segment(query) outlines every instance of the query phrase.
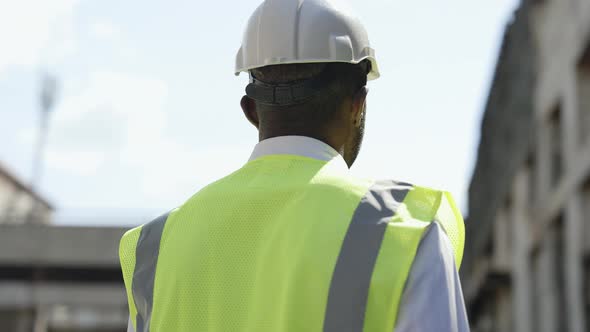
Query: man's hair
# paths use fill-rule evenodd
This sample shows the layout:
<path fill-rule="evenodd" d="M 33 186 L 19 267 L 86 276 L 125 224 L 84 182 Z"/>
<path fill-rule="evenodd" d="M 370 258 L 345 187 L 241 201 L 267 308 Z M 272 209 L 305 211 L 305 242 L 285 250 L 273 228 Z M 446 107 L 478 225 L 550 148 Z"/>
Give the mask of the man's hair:
<path fill-rule="evenodd" d="M 268 125 L 286 130 L 299 131 L 303 129 L 310 130 L 321 130 L 331 123 L 346 97 L 351 97 L 362 87 L 366 84 L 367 73 L 362 65 L 344 63 L 308 63 L 304 64 L 296 64 L 274 65 L 253 69 L 252 73 L 257 79 L 270 84 L 282 84 L 315 78 L 319 75 L 328 75 L 328 82 L 311 98 L 300 104 L 285 106 L 278 106 L 262 104 L 256 104 L 260 120 L 260 124 L 263 128 Z"/>

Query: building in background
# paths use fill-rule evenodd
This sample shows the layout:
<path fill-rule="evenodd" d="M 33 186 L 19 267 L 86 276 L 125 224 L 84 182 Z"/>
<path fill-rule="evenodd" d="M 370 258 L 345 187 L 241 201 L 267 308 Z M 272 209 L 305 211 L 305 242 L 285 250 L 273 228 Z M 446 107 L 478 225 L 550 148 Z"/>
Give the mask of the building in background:
<path fill-rule="evenodd" d="M 470 187 L 466 256 L 461 273 L 473 331 L 572 331 L 581 332 L 590 331 L 590 197 L 590 0 L 523 0 L 506 32 L 484 116 L 477 162 Z"/>
<path fill-rule="evenodd" d="M 93 228 L 87 227 L 69 227 L 25 224 L 21 225 L 0 225 L 0 332 L 126 332 L 128 316 L 127 302 L 118 257 L 118 246 L 119 240 L 126 229 L 106 227 Z"/>
<path fill-rule="evenodd" d="M 0 224 L 21 224 L 25 223 L 46 224 L 50 223 L 52 214 L 54 209 L 50 203 L 42 197 L 29 186 L 15 176 L 6 168 L 0 164 Z"/>
<path fill-rule="evenodd" d="M 53 209 L 49 203 L 4 168 L 0 168 L 0 332 L 126 332 L 128 317 L 127 301 L 118 258 L 118 241 L 127 228 L 103 227 L 71 227 L 55 226 L 50 224 Z"/>

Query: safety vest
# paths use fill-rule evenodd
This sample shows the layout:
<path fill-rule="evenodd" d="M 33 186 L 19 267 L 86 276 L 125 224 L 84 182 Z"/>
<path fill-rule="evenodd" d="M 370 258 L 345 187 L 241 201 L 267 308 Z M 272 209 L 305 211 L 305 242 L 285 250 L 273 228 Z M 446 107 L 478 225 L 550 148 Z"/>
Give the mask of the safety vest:
<path fill-rule="evenodd" d="M 449 193 L 392 181 L 374 181 L 356 178 L 330 162 L 292 155 L 269 155 L 251 161 L 234 173 L 204 188 L 180 207 L 148 223 L 127 232 L 121 240 L 120 255 L 131 319 L 136 332 L 250 331 L 255 332 L 311 331 L 346 332 L 393 331 L 404 286 L 421 239 L 428 225 L 435 220 L 441 225 L 452 243 L 457 267 L 461 262 L 464 244 L 463 220 Z"/>

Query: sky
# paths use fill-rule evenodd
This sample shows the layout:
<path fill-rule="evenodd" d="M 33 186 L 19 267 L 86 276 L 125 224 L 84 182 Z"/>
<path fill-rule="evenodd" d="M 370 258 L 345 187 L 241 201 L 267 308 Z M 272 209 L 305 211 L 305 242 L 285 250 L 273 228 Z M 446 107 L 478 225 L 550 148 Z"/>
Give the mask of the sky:
<path fill-rule="evenodd" d="M 233 76 L 235 58 L 247 20 L 260 1 L 235 1 L 71 0 L 0 0 L 0 162 L 25 181 L 31 180 L 34 148 L 38 133 L 40 77 L 46 71 L 56 76 L 59 82 L 57 101 L 52 113 L 39 191 L 56 206 L 55 222 L 59 224 L 101 225 L 136 225 L 179 205 L 205 185 L 239 168 L 246 162 L 257 139 L 257 132 L 244 118 L 238 104 L 248 80 L 246 75 Z M 356 175 L 379 179 L 393 179 L 451 191 L 464 213 L 468 211 L 467 191 L 476 155 L 481 119 L 505 26 L 510 20 L 519 0 L 412 0 L 341 0 L 336 2 L 354 12 L 365 25 L 381 71 L 381 79 L 369 82 L 368 108 L 365 138 L 361 152 L 351 171 Z"/>

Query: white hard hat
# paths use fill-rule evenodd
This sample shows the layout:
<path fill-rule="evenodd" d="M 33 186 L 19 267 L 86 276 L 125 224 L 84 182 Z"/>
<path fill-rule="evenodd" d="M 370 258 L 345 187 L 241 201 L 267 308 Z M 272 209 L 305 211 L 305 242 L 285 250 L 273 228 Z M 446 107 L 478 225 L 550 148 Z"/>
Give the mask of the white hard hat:
<path fill-rule="evenodd" d="M 356 64 L 368 59 L 371 63 L 371 69 L 366 79 L 371 80 L 380 77 L 374 51 L 370 46 L 367 33 L 358 19 L 334 7 L 332 3 L 325 0 L 265 0 L 256 10 L 250 18 L 244 35 L 242 45 L 237 54 L 235 73 L 246 72 L 252 69 L 271 65 L 301 63 L 313 63 L 340 62 Z"/>

